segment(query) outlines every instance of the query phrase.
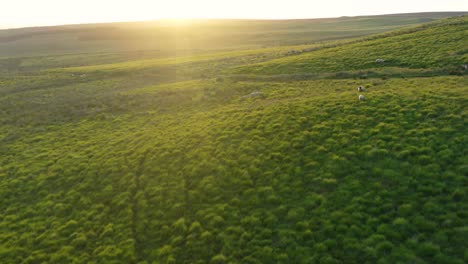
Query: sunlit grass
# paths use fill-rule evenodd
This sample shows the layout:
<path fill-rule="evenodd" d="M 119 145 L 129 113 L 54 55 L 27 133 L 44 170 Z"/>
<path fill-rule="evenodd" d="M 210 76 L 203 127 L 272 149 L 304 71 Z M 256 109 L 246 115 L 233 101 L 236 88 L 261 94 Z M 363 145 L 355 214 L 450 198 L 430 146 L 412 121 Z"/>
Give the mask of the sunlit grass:
<path fill-rule="evenodd" d="M 415 28 L 416 32 L 407 35 L 403 30 L 401 34 L 391 35 L 387 37 L 368 40 L 345 46 L 340 46 L 304 54 L 297 57 L 291 57 L 281 58 L 253 65 L 241 66 L 235 72 L 242 73 L 269 74 L 280 74 L 314 72 L 332 72 L 389 67 L 414 68 L 436 68 L 449 67 L 461 69 L 462 64 L 468 59 L 465 49 L 465 37 L 468 33 L 468 17 L 451 19 L 451 24 L 442 23 L 436 24 L 432 27 L 425 27 Z M 385 63 L 379 65 L 375 61 L 380 58 L 385 59 Z"/>
<path fill-rule="evenodd" d="M 0 258 L 2 263 L 406 263 L 466 263 L 466 214 L 468 207 L 465 184 L 468 168 L 466 164 L 468 81 L 463 70 L 444 67 L 456 65 L 467 55 L 458 40 L 465 40 L 465 19 L 458 18 L 459 24 L 447 25 L 447 20 L 429 25 L 421 31 L 412 29 L 364 38 L 313 46 L 288 46 L 163 58 L 156 54 L 145 56 L 130 54 L 68 55 L 44 59 L 44 69 L 40 68 L 41 58 L 7 61 L 13 65 L 23 61 L 28 67 L 0 72 Z M 383 51 L 411 64 L 368 64 L 382 48 L 395 47 L 402 39 L 413 45 L 411 52 L 397 50 Z M 441 58 L 452 48 L 452 58 Z M 366 100 L 357 99 L 362 93 Z"/>

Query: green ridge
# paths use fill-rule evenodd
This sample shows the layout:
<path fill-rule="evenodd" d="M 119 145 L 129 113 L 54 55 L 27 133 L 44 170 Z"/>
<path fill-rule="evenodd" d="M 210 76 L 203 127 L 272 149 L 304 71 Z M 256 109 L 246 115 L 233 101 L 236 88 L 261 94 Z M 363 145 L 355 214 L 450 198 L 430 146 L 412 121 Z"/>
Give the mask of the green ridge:
<path fill-rule="evenodd" d="M 362 41 L 349 45 L 343 45 L 290 57 L 276 59 L 256 64 L 239 67 L 235 72 L 253 74 L 281 74 L 304 73 L 343 72 L 362 70 L 378 71 L 388 67 L 398 67 L 398 71 L 409 69 L 440 69 L 451 70 L 459 68 L 468 61 L 466 36 L 468 32 L 468 16 L 445 20 L 407 30 L 403 30 L 388 34 L 384 34 L 380 37 Z M 385 63 L 376 63 L 376 59 L 384 59 Z"/>

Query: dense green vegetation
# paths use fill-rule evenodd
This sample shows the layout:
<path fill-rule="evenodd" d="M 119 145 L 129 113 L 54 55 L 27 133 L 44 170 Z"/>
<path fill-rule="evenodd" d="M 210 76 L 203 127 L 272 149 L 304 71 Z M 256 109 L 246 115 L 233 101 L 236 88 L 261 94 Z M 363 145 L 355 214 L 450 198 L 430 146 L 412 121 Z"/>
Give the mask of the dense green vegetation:
<path fill-rule="evenodd" d="M 289 46 L 165 58 L 135 53 L 80 55 L 20 58 L 30 66 L 0 69 L 0 263 L 464 263 L 468 262 L 468 159 L 466 153 L 468 142 L 468 79 L 460 64 L 466 63 L 467 17 L 437 21 L 426 25 L 363 38 L 316 45 Z M 386 53 L 388 62 L 378 66 L 365 64 Z M 366 100 L 358 101 L 358 85 L 364 85 Z M 399 51 L 391 48 L 401 44 Z"/>
<path fill-rule="evenodd" d="M 239 69 L 239 73 L 274 74 L 283 74 L 303 72 L 343 72 L 357 70 L 378 70 L 382 68 L 397 67 L 398 72 L 403 68 L 415 69 L 419 68 L 451 71 L 462 70 L 461 65 L 468 60 L 468 53 L 466 37 L 468 33 L 468 20 L 466 16 L 454 18 L 417 27 L 383 34 L 373 39 L 358 42 L 353 44 L 323 49 L 319 52 L 312 52 L 290 57 L 273 60 L 258 64 L 244 66 Z M 385 63 L 375 63 L 378 58 L 385 59 Z"/>

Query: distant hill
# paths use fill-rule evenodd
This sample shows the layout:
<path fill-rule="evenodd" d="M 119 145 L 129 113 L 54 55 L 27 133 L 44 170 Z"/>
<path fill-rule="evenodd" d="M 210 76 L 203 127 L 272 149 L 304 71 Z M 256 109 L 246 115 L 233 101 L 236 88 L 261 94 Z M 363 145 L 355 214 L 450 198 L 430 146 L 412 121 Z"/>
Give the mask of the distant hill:
<path fill-rule="evenodd" d="M 384 71 L 388 73 L 396 72 L 400 73 L 418 69 L 433 69 L 451 71 L 461 70 L 462 65 L 468 62 L 467 35 L 468 37 L 468 16 L 461 16 L 442 20 L 422 25 L 363 38 L 352 43 L 344 43 L 340 45 L 331 45 L 322 49 L 304 53 L 294 56 L 280 58 L 260 63 L 243 66 L 237 69 L 237 73 L 256 74 L 266 74 L 270 75 L 279 74 L 318 73 L 331 73 L 339 72 L 345 76 L 347 72 L 366 71 L 380 72 Z M 376 59 L 384 59 L 384 63 L 377 63 Z"/>
<path fill-rule="evenodd" d="M 0 57 L 34 56 L 41 55 L 101 52 L 116 52 L 142 50 L 156 50 L 162 53 L 191 52 L 221 49 L 235 49 L 258 48 L 268 46 L 303 44 L 308 44 L 320 41 L 341 39 L 362 36 L 391 30 L 400 27 L 428 22 L 438 19 L 466 14 L 466 12 L 438 12 L 434 13 L 419 13 L 318 19 L 282 20 L 193 20 L 184 24 L 165 21 L 118 23 L 75 25 L 0 30 Z"/>

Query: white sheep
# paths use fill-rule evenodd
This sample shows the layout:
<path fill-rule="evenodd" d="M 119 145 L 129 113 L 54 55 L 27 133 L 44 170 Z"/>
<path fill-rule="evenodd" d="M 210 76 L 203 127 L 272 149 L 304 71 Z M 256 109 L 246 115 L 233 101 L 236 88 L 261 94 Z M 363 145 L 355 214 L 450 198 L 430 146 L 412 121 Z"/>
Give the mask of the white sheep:
<path fill-rule="evenodd" d="M 359 86 L 358 89 L 359 92 L 361 92 L 365 89 L 361 86 Z"/>
<path fill-rule="evenodd" d="M 363 95 L 359 95 L 359 101 L 363 101 L 365 98 Z"/>
<path fill-rule="evenodd" d="M 256 92 L 253 92 L 249 95 L 252 97 L 264 95 L 259 91 L 254 91 Z"/>
<path fill-rule="evenodd" d="M 379 59 L 381 58 L 375 60 L 377 61 L 374 62 L 379 63 L 383 63 L 386 61 L 383 59 Z"/>
<path fill-rule="evenodd" d="M 251 93 L 242 97 L 242 99 L 245 99 L 251 97 L 263 97 L 263 93 L 259 91 L 255 91 Z"/>

